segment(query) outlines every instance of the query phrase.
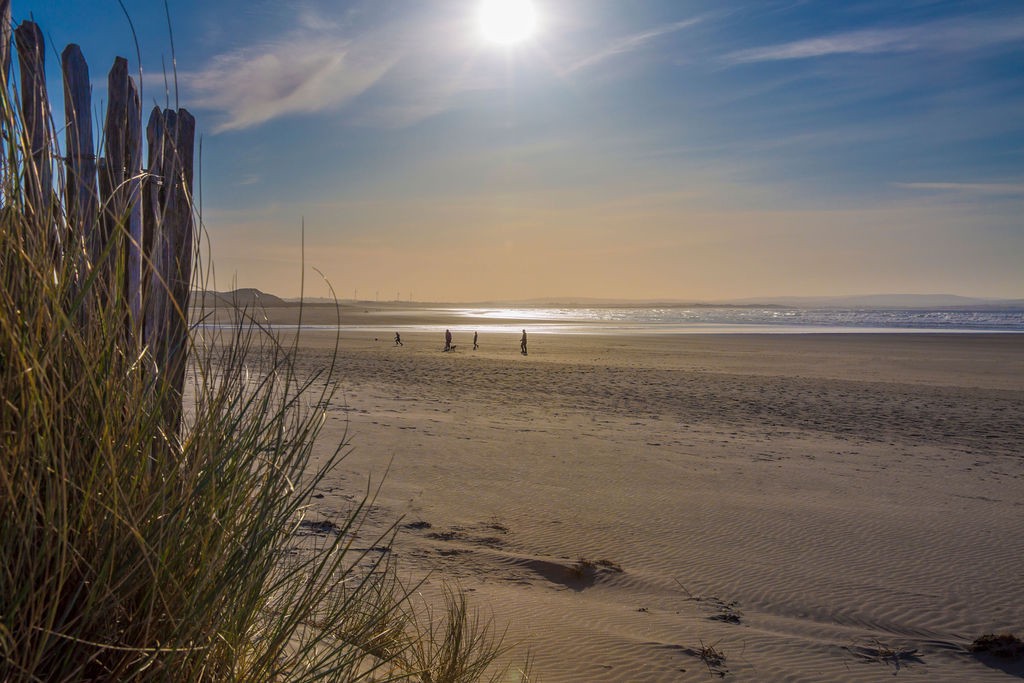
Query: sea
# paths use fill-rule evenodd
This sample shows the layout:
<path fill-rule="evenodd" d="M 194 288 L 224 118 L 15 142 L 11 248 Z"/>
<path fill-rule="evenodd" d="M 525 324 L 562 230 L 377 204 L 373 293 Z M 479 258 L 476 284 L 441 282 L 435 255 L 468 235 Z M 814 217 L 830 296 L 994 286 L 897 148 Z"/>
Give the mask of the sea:
<path fill-rule="evenodd" d="M 925 332 L 948 333 L 1024 333 L 1024 309 L 968 308 L 929 309 L 742 307 L 670 307 L 575 307 L 453 308 L 448 310 L 453 319 L 453 330 L 470 330 L 481 321 L 494 320 L 489 329 L 516 331 L 526 324 L 539 333 L 718 333 L 915 333 Z M 472 323 L 459 325 L 458 318 L 473 319 Z M 446 309 L 434 309 L 435 314 Z"/>
<path fill-rule="evenodd" d="M 407 308 L 393 301 L 383 308 L 367 302 L 358 323 L 348 323 L 342 313 L 340 329 L 384 333 L 423 331 L 435 332 L 442 326 L 454 332 L 518 333 L 525 328 L 531 333 L 584 334 L 719 334 L 884 333 L 1024 333 L 1024 305 L 1002 308 L 994 306 L 934 308 L 807 308 L 780 306 L 607 306 L 535 306 L 501 307 L 412 304 Z M 340 326 L 303 324 L 303 329 L 337 330 Z M 232 326 L 199 322 L 198 327 L 208 329 Z M 295 325 L 273 324 L 269 328 L 281 330 L 295 329 Z M 371 322 L 376 312 L 391 321 Z"/>

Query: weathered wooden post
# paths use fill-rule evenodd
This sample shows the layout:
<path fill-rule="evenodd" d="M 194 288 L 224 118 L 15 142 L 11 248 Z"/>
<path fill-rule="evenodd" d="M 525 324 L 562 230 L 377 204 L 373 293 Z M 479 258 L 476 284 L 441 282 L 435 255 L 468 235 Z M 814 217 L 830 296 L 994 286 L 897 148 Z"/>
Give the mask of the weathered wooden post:
<path fill-rule="evenodd" d="M 10 50 L 12 37 L 12 24 L 11 5 L 10 0 L 0 0 L 0 68 L 2 68 L 0 75 L 5 94 L 8 83 L 10 70 L 11 58 Z"/>
<path fill-rule="evenodd" d="M 188 346 L 188 313 L 192 264 L 193 230 L 192 199 L 195 120 L 187 110 L 153 109 L 147 128 L 149 151 L 149 169 L 144 189 L 144 232 L 152 232 L 151 262 L 153 271 L 145 305 L 145 342 L 149 346 L 160 377 L 159 384 L 164 397 L 164 422 L 167 435 L 176 434 L 180 423 L 181 403 Z"/>
<path fill-rule="evenodd" d="M 41 31 L 34 22 L 25 21 L 14 31 L 19 60 L 21 83 L 21 102 L 24 133 L 27 139 L 25 147 L 31 152 L 23 162 L 26 181 L 26 206 L 28 210 L 51 212 L 52 173 L 51 168 L 51 144 L 49 124 L 49 107 L 45 79 L 45 47 Z M 59 259 L 61 247 L 58 241 L 54 246 L 54 256 Z"/>
<path fill-rule="evenodd" d="M 0 0 L 0 95 L 4 109 L 11 106 L 8 94 L 8 89 L 11 58 L 10 50 L 12 41 L 11 12 L 10 0 Z M 7 131 L 3 130 L 9 118 L 5 112 L 0 118 L 0 183 L 5 182 L 8 169 L 8 161 L 4 142 L 7 138 Z M 0 197 L 0 207 L 7 201 Z"/>
<path fill-rule="evenodd" d="M 142 293 L 140 285 L 144 250 L 139 192 L 141 169 L 141 117 L 138 92 L 128 72 L 127 61 L 122 57 L 117 57 L 108 74 L 108 103 L 104 127 L 105 155 L 100 165 L 100 187 L 103 200 L 102 218 L 106 235 L 117 242 L 118 251 L 116 257 L 124 273 L 122 291 L 133 322 L 129 326 L 141 339 L 141 330 L 138 324 L 141 308 Z"/>
<path fill-rule="evenodd" d="M 85 279 L 91 269 L 100 269 L 93 285 L 99 293 L 98 301 L 105 301 L 112 294 L 110 273 L 112 258 L 102 259 L 111 234 L 103 229 L 103 223 L 96 224 L 97 195 L 96 180 L 96 162 L 93 143 L 91 109 L 91 89 L 88 66 L 78 44 L 69 44 L 62 53 L 62 69 L 64 78 L 66 179 L 65 184 L 65 209 L 69 226 L 76 232 L 72 239 L 83 242 L 86 248 L 77 270 L 79 278 Z"/>
<path fill-rule="evenodd" d="M 141 190 L 142 176 L 141 104 L 140 95 L 133 80 L 128 77 L 127 124 L 124 132 L 129 214 L 129 241 L 127 257 L 127 300 L 132 322 L 132 328 L 140 340 L 142 336 L 142 303 L 149 274 L 145 267 L 144 254 L 148 253 L 147 237 L 143 222 L 143 206 Z M 189 170 L 191 183 L 191 165 Z"/>
<path fill-rule="evenodd" d="M 165 435 L 175 439 L 180 428 L 185 371 L 189 349 L 188 318 L 194 242 L 192 203 L 195 120 L 187 110 L 153 110 L 147 129 L 149 161 L 147 171 L 142 173 L 141 98 L 123 58 L 117 58 L 108 76 L 109 102 L 104 127 L 105 155 L 97 170 L 91 118 L 91 89 L 87 64 L 78 45 L 68 45 L 61 57 L 65 89 L 65 185 L 57 189 L 63 197 L 54 195 L 51 165 L 55 152 L 44 69 L 44 40 L 37 24 L 25 21 L 14 31 L 21 77 L 21 110 L 24 187 L 24 211 L 37 212 L 34 221 L 49 228 L 43 239 L 54 255 L 58 276 L 75 277 L 80 286 L 92 272 L 101 301 L 110 301 L 127 314 L 130 343 L 148 347 Z M 0 28 L 9 36 L 10 0 L 0 0 Z M 7 44 L 0 46 L 0 66 L 10 63 Z M 62 198 L 67 221 L 57 220 Z M 79 323 L 93 324 L 88 314 Z M 2 86 L 10 84 L 3 70 Z M 5 90 L 4 103 L 11 102 Z"/>

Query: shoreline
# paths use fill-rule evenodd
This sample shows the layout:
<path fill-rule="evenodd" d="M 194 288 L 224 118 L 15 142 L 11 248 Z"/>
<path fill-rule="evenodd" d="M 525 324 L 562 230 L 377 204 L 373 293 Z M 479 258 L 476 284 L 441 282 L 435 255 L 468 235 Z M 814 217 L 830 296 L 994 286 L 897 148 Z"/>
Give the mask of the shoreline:
<path fill-rule="evenodd" d="M 415 324 L 404 322 L 370 325 L 341 324 L 337 325 L 309 324 L 287 324 L 271 323 L 267 328 L 279 332 L 293 332 L 297 330 L 323 332 L 344 332 L 385 334 L 396 332 L 426 332 L 449 328 L 452 332 L 470 333 L 477 331 L 494 334 L 514 334 L 525 327 L 532 334 L 551 335 L 636 336 L 691 335 L 882 335 L 935 334 L 966 335 L 1013 335 L 1024 334 L 1024 330 L 921 328 L 882 327 L 876 328 L 867 327 L 759 325 L 722 325 L 713 323 L 656 326 L 642 324 L 617 326 L 604 323 L 581 323 L 577 324 L 541 323 L 528 324 L 521 321 L 511 320 L 505 323 L 461 324 Z M 231 329 L 234 325 L 230 323 L 198 324 L 199 329 Z"/>
<path fill-rule="evenodd" d="M 234 325 L 242 316 L 284 331 L 293 329 L 301 323 L 304 328 L 367 332 L 426 331 L 439 328 L 470 332 L 476 330 L 494 333 L 518 331 L 525 327 L 537 334 L 608 334 L 625 335 L 648 334 L 799 334 L 1011 334 L 1024 333 L 1019 320 L 1016 327 L 978 321 L 965 321 L 960 325 L 904 321 L 893 323 L 839 320 L 794 319 L 783 322 L 767 320 L 717 320 L 658 318 L 645 319 L 588 317 L 571 313 L 589 309 L 553 309 L 542 315 L 528 309 L 501 309 L 421 307 L 412 309 L 399 304 L 377 308 L 319 305 L 282 306 L 243 310 L 223 306 L 205 310 L 193 309 L 193 320 L 211 326 Z M 615 309 L 596 309 L 608 312 Z"/>

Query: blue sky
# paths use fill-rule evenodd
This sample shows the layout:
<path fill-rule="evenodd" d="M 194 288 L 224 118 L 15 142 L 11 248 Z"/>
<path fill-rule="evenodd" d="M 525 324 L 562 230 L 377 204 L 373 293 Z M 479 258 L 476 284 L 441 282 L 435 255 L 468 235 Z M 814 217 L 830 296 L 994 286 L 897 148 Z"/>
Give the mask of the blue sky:
<path fill-rule="evenodd" d="M 710 300 L 779 295 L 838 295 L 900 292 L 1024 298 L 1024 4 L 1017 0 L 957 2 L 878 0 L 844 1 L 534 0 L 539 29 L 529 40 L 509 47 L 487 42 L 476 24 L 479 0 L 169 0 L 181 103 L 197 115 L 202 141 L 202 207 L 219 289 L 247 285 L 288 296 L 299 293 L 301 223 L 305 221 L 306 265 L 323 273 L 341 297 L 459 301 L 560 296 Z M 16 21 L 33 15 L 52 43 L 51 71 L 64 44 L 78 41 L 91 65 L 96 103 L 104 98 L 106 69 L 117 53 L 139 66 L 128 22 L 115 0 L 12 0 Z M 164 4 L 153 0 L 124 0 L 140 39 L 145 104 L 166 102 L 163 71 L 172 60 Z M 306 293 L 321 296 L 326 288 L 310 269 Z"/>

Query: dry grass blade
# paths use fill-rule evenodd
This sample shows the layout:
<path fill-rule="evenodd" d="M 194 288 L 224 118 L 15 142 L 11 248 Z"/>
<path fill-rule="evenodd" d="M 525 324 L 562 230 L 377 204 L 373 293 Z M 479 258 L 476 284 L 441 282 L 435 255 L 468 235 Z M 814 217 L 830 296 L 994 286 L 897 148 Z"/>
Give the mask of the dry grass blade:
<path fill-rule="evenodd" d="M 868 638 L 856 641 L 845 648 L 850 652 L 863 660 L 881 663 L 892 667 L 898 672 L 903 666 L 913 663 L 922 663 L 921 659 L 916 648 L 888 645 L 875 638 Z"/>
<path fill-rule="evenodd" d="M 413 680 L 422 683 L 468 683 L 472 681 L 529 681 L 529 665 L 520 670 L 510 667 L 498 668 L 493 665 L 510 650 L 503 642 L 504 634 L 494 631 L 493 621 L 483 619 L 477 611 L 471 609 L 464 594 L 445 587 L 444 594 L 445 609 L 441 615 L 428 606 L 421 610 L 414 610 L 409 613 L 409 619 L 415 634 L 404 665 Z"/>

